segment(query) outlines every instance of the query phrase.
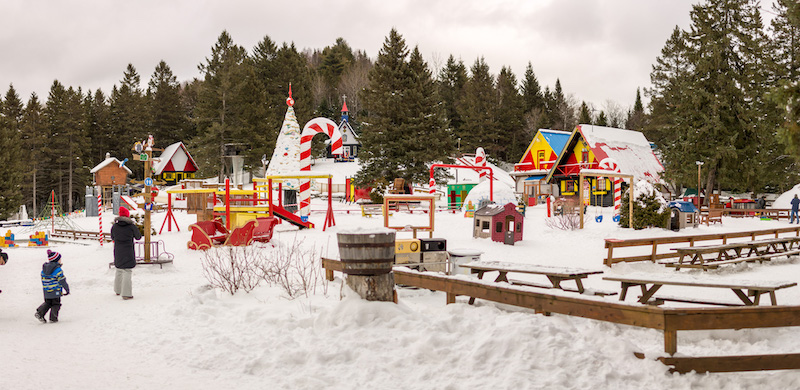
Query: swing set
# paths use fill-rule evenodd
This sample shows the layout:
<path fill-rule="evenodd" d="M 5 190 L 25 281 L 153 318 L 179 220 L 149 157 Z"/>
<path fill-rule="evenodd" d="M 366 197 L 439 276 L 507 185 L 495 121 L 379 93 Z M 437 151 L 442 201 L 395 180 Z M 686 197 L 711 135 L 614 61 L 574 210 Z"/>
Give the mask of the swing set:
<path fill-rule="evenodd" d="M 598 170 L 584 169 L 579 174 L 579 183 L 582 183 L 579 187 L 579 204 L 584 204 L 584 200 L 588 200 L 590 198 L 584 198 L 584 183 L 586 178 L 589 177 L 597 179 L 602 178 L 611 178 L 628 179 L 633 184 L 633 175 L 619 173 L 607 170 Z M 583 230 L 584 224 L 584 207 L 580 207 L 580 223 L 579 228 Z M 629 221 L 633 222 L 633 202 L 629 202 Z M 602 222 L 603 217 L 601 213 L 595 217 L 596 222 Z M 619 215 L 614 215 L 614 222 L 619 222 Z"/>

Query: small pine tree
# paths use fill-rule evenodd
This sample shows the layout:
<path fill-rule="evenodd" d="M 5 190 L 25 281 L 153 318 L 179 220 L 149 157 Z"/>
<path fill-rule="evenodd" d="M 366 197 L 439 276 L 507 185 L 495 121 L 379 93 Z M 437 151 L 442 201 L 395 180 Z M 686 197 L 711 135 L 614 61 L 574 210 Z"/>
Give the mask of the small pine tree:
<path fill-rule="evenodd" d="M 633 229 L 640 230 L 649 227 L 654 227 L 667 228 L 669 223 L 670 214 L 670 210 L 663 204 L 661 199 L 657 197 L 655 191 L 648 194 L 644 193 L 638 195 L 633 206 Z M 620 226 L 624 228 L 631 228 L 629 213 L 622 211 L 620 218 Z M 628 191 L 622 196 L 621 206 L 621 210 L 629 210 L 630 191 Z"/>

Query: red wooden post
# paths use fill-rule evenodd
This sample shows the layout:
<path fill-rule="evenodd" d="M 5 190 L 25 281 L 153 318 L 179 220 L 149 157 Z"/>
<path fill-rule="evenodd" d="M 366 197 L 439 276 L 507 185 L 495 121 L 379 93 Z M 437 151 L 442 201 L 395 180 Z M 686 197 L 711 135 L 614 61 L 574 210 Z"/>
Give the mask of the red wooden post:
<path fill-rule="evenodd" d="M 226 177 L 225 182 L 225 198 L 224 196 L 225 204 L 226 226 L 230 231 L 230 228 L 230 194 L 229 195 L 230 187 L 230 179 Z"/>

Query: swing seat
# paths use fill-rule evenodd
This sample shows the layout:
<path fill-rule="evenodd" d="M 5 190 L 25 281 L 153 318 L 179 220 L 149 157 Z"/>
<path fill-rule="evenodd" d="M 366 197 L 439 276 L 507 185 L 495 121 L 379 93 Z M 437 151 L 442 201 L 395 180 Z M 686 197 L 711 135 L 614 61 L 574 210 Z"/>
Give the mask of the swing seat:
<path fill-rule="evenodd" d="M 620 221 L 621 215 L 615 215 L 613 218 L 613 222 L 618 223 Z"/>
<path fill-rule="evenodd" d="M 603 216 L 601 215 L 599 215 L 595 217 L 595 220 L 597 223 L 601 223 L 603 219 Z"/>

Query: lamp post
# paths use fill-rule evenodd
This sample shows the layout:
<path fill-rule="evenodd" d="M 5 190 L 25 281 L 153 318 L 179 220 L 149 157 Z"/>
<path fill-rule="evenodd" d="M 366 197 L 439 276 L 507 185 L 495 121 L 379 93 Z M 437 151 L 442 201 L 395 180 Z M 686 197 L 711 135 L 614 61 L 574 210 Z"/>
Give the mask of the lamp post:
<path fill-rule="evenodd" d="M 700 209 L 701 205 L 700 196 L 701 176 L 701 166 L 705 163 L 701 161 L 696 161 L 696 164 L 698 168 L 698 176 L 697 197 L 697 204 L 698 210 Z"/>

